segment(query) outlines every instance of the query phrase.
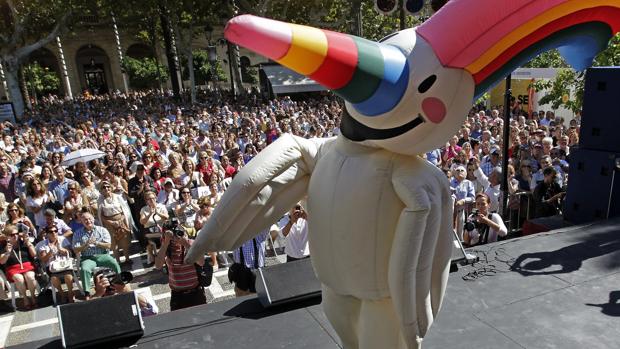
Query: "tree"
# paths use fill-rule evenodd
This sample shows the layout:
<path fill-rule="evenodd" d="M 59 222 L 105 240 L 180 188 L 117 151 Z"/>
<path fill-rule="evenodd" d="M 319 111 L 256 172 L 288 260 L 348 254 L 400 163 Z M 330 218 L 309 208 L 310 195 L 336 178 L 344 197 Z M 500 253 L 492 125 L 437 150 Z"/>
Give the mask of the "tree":
<path fill-rule="evenodd" d="M 537 92 L 547 90 L 547 93 L 539 101 L 540 105 L 551 104 L 552 109 L 556 109 L 563 106 L 575 113 L 580 112 L 583 106 L 583 100 L 585 85 L 585 72 L 576 72 L 570 69 L 557 50 L 553 50 L 540 55 L 528 63 L 527 67 L 544 68 L 552 67 L 557 68 L 566 68 L 560 70 L 554 80 L 539 80 L 533 85 Z M 595 66 L 616 66 L 620 64 L 620 33 L 611 39 L 607 48 L 596 57 L 593 64 Z M 566 98 L 566 96 L 571 96 L 571 88 L 573 91 L 572 98 Z"/>
<path fill-rule="evenodd" d="M 69 0 L 2 0 L 0 4 L 0 28 L 0 62 L 4 68 L 8 91 L 15 108 L 16 113 L 20 118 L 25 110 L 23 97 L 19 82 L 19 72 L 22 65 L 28 58 L 31 53 L 53 41 L 59 35 L 66 30 L 73 11 L 78 10 L 88 11 L 81 2 Z"/>
<path fill-rule="evenodd" d="M 29 91 L 34 91 L 38 95 L 55 94 L 59 91 L 61 84 L 60 79 L 56 72 L 52 71 L 47 67 L 43 67 L 36 62 L 33 62 L 23 68 L 23 72 L 26 82 L 26 86 Z"/>
<path fill-rule="evenodd" d="M 137 59 L 130 57 L 124 57 L 121 64 L 128 76 L 132 87 L 138 89 L 154 88 L 166 80 L 166 77 L 159 72 L 162 72 L 167 75 L 167 70 L 165 66 L 160 64 L 153 58 L 146 57 L 141 59 Z"/>
<path fill-rule="evenodd" d="M 209 56 L 207 50 L 193 50 L 193 64 L 196 83 L 199 84 L 205 84 L 208 82 L 223 81 L 227 81 L 226 75 L 219 62 L 219 60 L 212 62 L 209 60 Z M 183 78 L 185 79 L 189 78 L 189 72 L 187 66 L 183 71 Z"/>

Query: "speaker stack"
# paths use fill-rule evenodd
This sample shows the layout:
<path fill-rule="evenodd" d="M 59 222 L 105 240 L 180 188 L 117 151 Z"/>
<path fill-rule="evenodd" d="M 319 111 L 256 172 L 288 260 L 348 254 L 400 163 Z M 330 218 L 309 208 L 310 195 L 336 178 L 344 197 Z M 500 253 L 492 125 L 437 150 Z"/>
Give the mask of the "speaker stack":
<path fill-rule="evenodd" d="M 618 132 L 620 128 L 620 109 L 616 104 L 620 99 L 620 67 L 608 67 L 604 68 L 592 68 L 588 70 L 586 77 L 579 147 L 571 150 L 570 158 L 569 181 L 564 210 L 564 219 L 574 223 L 580 223 L 620 216 L 620 136 Z"/>

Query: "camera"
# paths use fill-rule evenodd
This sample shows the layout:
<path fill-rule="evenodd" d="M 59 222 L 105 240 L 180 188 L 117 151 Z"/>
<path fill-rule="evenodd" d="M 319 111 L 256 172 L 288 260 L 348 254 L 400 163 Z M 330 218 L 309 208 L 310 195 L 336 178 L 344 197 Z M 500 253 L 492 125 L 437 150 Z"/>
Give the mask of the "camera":
<path fill-rule="evenodd" d="M 179 226 L 179 223 L 177 218 L 173 218 L 167 222 L 162 225 L 165 230 L 172 231 L 174 235 L 178 237 L 182 237 L 184 236 L 186 232 L 185 232 L 184 228 Z"/>
<path fill-rule="evenodd" d="M 478 209 L 473 209 L 470 215 L 464 225 L 464 229 L 469 232 L 473 231 L 473 230 L 478 228 L 478 223 L 476 219 L 479 213 Z"/>
<path fill-rule="evenodd" d="M 104 267 L 95 268 L 93 273 L 93 277 L 95 280 L 101 275 L 109 280 L 111 285 L 115 284 L 120 284 L 125 285 L 129 283 L 133 280 L 133 274 L 128 271 L 124 271 L 118 274 L 110 268 Z M 111 286 L 107 288 L 110 290 Z"/>

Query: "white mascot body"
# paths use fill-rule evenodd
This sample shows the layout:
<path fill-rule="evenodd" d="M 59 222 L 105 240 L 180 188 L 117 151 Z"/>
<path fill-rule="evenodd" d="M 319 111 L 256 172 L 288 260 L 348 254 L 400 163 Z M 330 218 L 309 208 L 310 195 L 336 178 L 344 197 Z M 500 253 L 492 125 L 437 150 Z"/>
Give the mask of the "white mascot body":
<path fill-rule="evenodd" d="M 238 173 L 188 253 L 187 262 L 203 258 L 204 251 L 233 250 L 276 221 L 303 197 L 307 196 L 310 248 L 314 269 L 323 286 L 323 309 L 346 348 L 419 348 L 441 305 L 447 282 L 452 246 L 452 224 L 453 202 L 446 177 L 441 171 L 417 155 L 441 146 L 460 126 L 480 86 L 487 86 L 493 72 L 485 69 L 496 61 L 481 62 L 476 58 L 489 56 L 487 49 L 497 42 L 490 42 L 467 61 L 451 64 L 450 57 L 476 43 L 476 35 L 459 45 L 438 42 L 431 46 L 428 38 L 437 41 L 438 28 L 457 30 L 480 23 L 479 35 L 485 34 L 493 16 L 499 24 L 509 12 L 530 4 L 534 17 L 550 9 L 530 0 L 513 0 L 504 12 L 488 0 L 479 0 L 496 11 L 467 21 L 450 20 L 473 11 L 464 9 L 474 1 L 452 0 L 423 26 L 395 33 L 379 43 L 343 34 L 246 15 L 231 19 L 225 33 L 227 39 L 271 58 L 318 81 L 344 98 L 347 106 L 341 121 L 341 135 L 335 138 L 310 140 L 286 134 L 262 151 Z M 576 2 L 555 0 L 555 4 Z"/>

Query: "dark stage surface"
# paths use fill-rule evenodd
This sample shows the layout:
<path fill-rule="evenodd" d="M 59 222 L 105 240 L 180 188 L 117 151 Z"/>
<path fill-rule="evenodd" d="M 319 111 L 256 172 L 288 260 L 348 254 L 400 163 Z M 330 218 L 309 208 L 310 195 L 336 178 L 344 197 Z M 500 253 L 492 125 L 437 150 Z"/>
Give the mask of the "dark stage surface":
<path fill-rule="evenodd" d="M 441 312 L 424 342 L 424 349 L 467 348 L 477 349 L 486 348 L 501 349 L 522 348 L 620 348 L 620 219 L 584 226 L 563 228 L 558 230 L 467 250 L 480 256 L 480 262 L 451 274 L 448 289 Z M 222 302 L 147 318 L 145 336 L 138 341 L 138 348 L 339 348 L 338 340 L 326 319 L 317 300 L 269 311 L 263 310 L 255 296 Z M 26 344 L 14 348 L 60 348 L 60 339 L 52 339 Z"/>

